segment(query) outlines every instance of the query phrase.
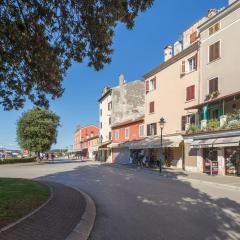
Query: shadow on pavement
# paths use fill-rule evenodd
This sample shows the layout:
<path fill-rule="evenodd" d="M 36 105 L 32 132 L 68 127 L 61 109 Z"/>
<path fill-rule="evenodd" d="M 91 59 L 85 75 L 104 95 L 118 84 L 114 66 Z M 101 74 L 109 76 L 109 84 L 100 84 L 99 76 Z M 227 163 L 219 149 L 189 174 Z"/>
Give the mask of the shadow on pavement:
<path fill-rule="evenodd" d="M 236 240 L 240 239 L 240 204 L 226 197 L 222 198 L 214 198 L 206 193 L 192 187 L 190 183 L 178 180 L 174 181 L 183 172 L 170 172 L 171 179 L 159 177 L 157 173 L 150 174 L 145 171 L 131 171 L 107 165 L 82 165 L 71 171 L 47 175 L 38 179 L 41 179 L 59 182 L 78 187 L 93 197 L 96 202 L 97 210 L 97 216 L 95 226 L 90 239 L 112 239 L 117 240 L 124 239 L 136 239 L 140 240 L 157 239 L 197 239 L 201 240 L 220 239 L 232 239 Z"/>

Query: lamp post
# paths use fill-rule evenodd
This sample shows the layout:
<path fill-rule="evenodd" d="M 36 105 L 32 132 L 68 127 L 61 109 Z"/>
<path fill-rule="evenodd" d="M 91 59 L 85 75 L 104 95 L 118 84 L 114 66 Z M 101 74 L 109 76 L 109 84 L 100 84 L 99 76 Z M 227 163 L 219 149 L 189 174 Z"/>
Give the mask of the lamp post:
<path fill-rule="evenodd" d="M 82 160 L 83 150 L 82 152 L 82 147 L 83 141 L 81 139 L 80 144 L 80 150 L 81 148 L 80 153 L 80 160 Z"/>
<path fill-rule="evenodd" d="M 161 135 L 160 142 L 160 162 L 159 171 L 161 174 L 162 170 L 162 157 L 163 151 L 162 144 L 163 146 L 162 138 L 162 134 L 165 123 L 166 123 L 164 118 L 162 117 L 159 122 L 161 133 L 160 137 Z"/>

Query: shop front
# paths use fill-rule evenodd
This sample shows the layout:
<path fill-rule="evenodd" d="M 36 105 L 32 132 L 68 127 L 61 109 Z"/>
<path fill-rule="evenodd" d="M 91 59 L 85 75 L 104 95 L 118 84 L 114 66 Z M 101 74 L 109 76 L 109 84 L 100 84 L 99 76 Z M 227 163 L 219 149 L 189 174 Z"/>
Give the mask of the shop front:
<path fill-rule="evenodd" d="M 201 166 L 201 168 L 196 168 L 199 172 L 208 173 L 206 174 L 216 175 L 218 174 L 223 175 L 236 176 L 240 176 L 240 129 L 233 129 L 226 131 L 222 131 L 211 133 L 197 134 L 199 135 L 192 136 L 191 148 L 196 150 L 196 166 Z"/>

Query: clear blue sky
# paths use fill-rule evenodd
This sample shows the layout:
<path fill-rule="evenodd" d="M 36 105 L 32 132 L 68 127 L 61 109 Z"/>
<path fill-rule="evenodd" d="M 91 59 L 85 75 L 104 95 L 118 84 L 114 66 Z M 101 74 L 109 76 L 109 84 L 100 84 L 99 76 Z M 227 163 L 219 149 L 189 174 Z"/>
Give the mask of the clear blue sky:
<path fill-rule="evenodd" d="M 106 85 L 115 86 L 118 82 L 118 74 L 124 73 L 126 80 L 130 81 L 143 78 L 143 75 L 163 61 L 163 48 L 170 43 L 174 43 L 177 39 L 179 34 L 203 16 L 207 14 L 207 10 L 211 8 L 220 8 L 227 5 L 227 0 L 203 0 L 199 1 L 193 0 L 171 0 L 165 1 L 155 0 L 153 7 L 146 12 L 141 14 L 137 17 L 134 30 L 128 31 L 124 25 L 118 25 L 115 32 L 114 42 L 113 46 L 114 50 L 112 57 L 112 63 L 108 65 L 102 70 L 97 72 L 89 68 L 86 63 L 80 64 L 75 64 L 69 69 L 64 81 L 65 92 L 61 98 L 51 103 L 50 109 L 57 113 L 61 118 L 61 128 L 59 128 L 58 143 L 55 147 L 65 147 L 73 144 L 73 135 L 76 125 L 98 124 L 98 99 L 101 93 L 102 88 Z M 7 112 L 0 107 L 0 147 L 17 148 L 16 137 L 16 122 L 22 112 L 30 108 L 31 104 L 27 104 L 23 110 Z"/>

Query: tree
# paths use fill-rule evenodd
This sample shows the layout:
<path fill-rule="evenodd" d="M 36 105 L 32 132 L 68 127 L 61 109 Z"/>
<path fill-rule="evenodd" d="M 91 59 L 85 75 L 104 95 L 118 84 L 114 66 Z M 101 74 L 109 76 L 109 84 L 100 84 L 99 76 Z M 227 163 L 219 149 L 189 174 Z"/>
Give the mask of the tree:
<path fill-rule="evenodd" d="M 36 153 L 39 157 L 39 153 L 50 150 L 52 144 L 56 143 L 57 133 L 57 129 L 59 125 L 60 118 L 54 113 L 45 109 L 36 107 L 24 113 L 23 113 L 17 123 L 17 139 L 18 143 L 22 149 L 27 149 Z"/>
<path fill-rule="evenodd" d="M 110 56 L 114 50 L 111 48 L 115 25 L 119 22 L 126 24 L 127 28 L 132 29 L 134 25 L 135 18 L 139 13 L 149 8 L 152 4 L 154 0 L 40 0 L 0 0 L 0 104 L 2 104 L 5 110 L 18 109 L 23 107 L 27 98 L 38 106 L 48 107 L 49 103 L 49 96 L 53 99 L 61 96 L 63 92 L 62 81 L 67 69 L 71 66 L 72 61 L 81 62 L 87 57 L 88 65 L 98 70 L 102 69 L 104 65 L 111 62 Z"/>

